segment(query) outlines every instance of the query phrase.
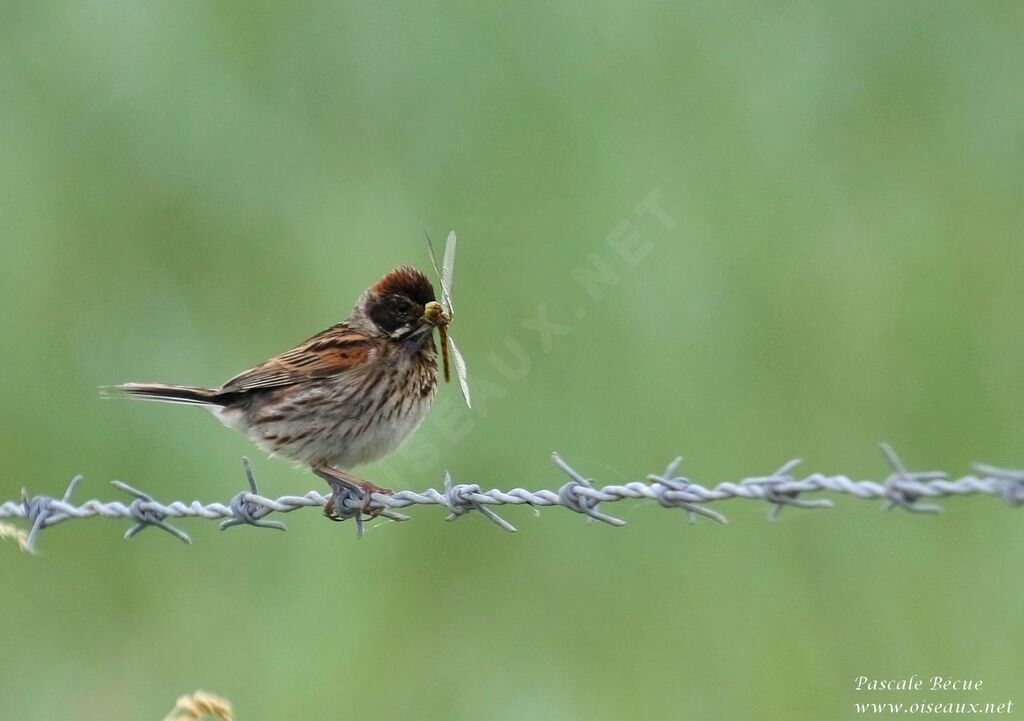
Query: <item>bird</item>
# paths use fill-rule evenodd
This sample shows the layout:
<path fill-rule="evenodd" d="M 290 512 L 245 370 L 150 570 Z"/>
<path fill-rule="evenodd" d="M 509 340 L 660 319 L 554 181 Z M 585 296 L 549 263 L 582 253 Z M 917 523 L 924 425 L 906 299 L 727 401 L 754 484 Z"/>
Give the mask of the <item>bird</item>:
<path fill-rule="evenodd" d="M 394 452 L 416 431 L 428 413 L 438 386 L 438 356 L 434 341 L 434 329 L 442 336 L 446 374 L 450 337 L 444 332 L 452 318 L 449 288 L 452 267 L 446 251 L 445 275 L 441 277 L 444 304 L 437 302 L 433 285 L 424 273 L 409 265 L 395 268 L 361 294 L 347 319 L 305 340 L 293 348 L 231 378 L 218 387 L 131 382 L 115 386 L 116 390 L 133 398 L 205 407 L 224 425 L 247 435 L 255 444 L 268 453 L 306 466 L 336 489 L 339 485 L 360 492 L 365 513 L 372 494 L 393 492 L 351 474 L 353 467 L 376 461 Z M 469 400 L 462 357 L 451 343 L 464 395 Z M 343 520 L 333 505 L 333 493 L 323 513 L 333 520 Z M 449 241 L 453 258 L 455 236 L 451 233 Z"/>

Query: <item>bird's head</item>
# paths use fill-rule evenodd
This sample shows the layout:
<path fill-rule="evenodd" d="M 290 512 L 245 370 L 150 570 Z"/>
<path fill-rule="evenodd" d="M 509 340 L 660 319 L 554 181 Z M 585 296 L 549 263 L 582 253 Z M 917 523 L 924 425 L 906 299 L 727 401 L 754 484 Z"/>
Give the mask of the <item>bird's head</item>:
<path fill-rule="evenodd" d="M 364 294 L 357 305 L 355 315 L 368 325 L 373 332 L 397 340 L 406 340 L 412 338 L 427 338 L 434 327 L 447 323 L 447 318 L 436 300 L 433 286 L 422 272 L 410 266 L 402 266 L 388 273 Z"/>

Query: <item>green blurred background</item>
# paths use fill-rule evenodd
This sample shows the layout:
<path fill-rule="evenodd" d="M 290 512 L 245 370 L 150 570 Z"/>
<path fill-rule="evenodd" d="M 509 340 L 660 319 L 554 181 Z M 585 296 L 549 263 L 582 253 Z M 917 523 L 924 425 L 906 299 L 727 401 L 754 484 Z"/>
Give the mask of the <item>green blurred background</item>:
<path fill-rule="evenodd" d="M 911 467 L 966 472 L 970 460 L 1024 466 L 1022 227 L 1024 220 L 1024 7 L 1014 3 L 530 3 L 506 7 L 447 4 L 12 2 L 0 9 L 0 168 L 3 500 L 29 490 L 57 494 L 75 472 L 87 476 L 79 497 L 118 497 L 106 481 L 123 478 L 163 499 L 225 500 L 244 486 L 240 457 L 252 453 L 264 493 L 275 495 L 322 488 L 318 479 L 254 451 L 245 440 L 194 409 L 99 400 L 96 386 L 134 379 L 215 384 L 344 317 L 362 288 L 400 262 L 428 266 L 421 231 L 460 233 L 456 333 L 477 383 L 478 407 L 465 411 L 454 386 L 444 387 L 431 418 L 403 453 L 363 473 L 396 489 L 437 486 L 446 467 L 462 482 L 555 489 L 565 481 L 548 460 L 553 449 L 602 483 L 638 479 L 682 452 L 687 475 L 707 483 L 768 472 L 796 455 L 812 470 L 878 479 L 888 473 L 875 444 L 891 440 Z M 593 526 L 565 511 L 508 510 L 513 536 L 474 516 L 447 525 L 439 508 L 414 508 L 409 524 L 374 524 L 364 539 L 309 512 L 288 516 L 289 534 L 187 521 L 191 548 L 152 530 L 125 546 L 122 523 L 98 520 L 60 526 L 44 534 L 39 558 L 0 545 L 0 695 L 3 719 L 161 719 L 177 695 L 202 687 L 232 699 L 241 719 L 394 719 L 854 718 L 853 701 L 923 701 L 916 695 L 854 693 L 854 677 L 949 674 L 985 680 L 984 692 L 953 694 L 952 700 L 1021 702 L 1024 517 L 992 498 L 950 500 L 941 518 L 879 513 L 879 505 L 841 498 L 833 511 L 789 511 L 769 526 L 763 504 L 730 502 L 727 528 L 642 503 L 615 506 L 628 527 Z M 547 342 L 529 326 L 541 311 L 561 328 Z M 588 290 L 580 275 L 602 266 L 616 282 Z"/>

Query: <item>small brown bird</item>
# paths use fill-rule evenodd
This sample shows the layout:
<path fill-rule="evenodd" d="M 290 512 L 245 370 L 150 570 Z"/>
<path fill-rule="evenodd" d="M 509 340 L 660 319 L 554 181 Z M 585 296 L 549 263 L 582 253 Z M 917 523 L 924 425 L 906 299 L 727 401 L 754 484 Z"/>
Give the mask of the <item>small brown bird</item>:
<path fill-rule="evenodd" d="M 446 330 L 451 320 L 450 286 L 455 240 L 454 232 L 449 238 L 441 280 L 444 306 L 436 300 L 433 286 L 423 273 L 408 265 L 393 270 L 362 294 L 348 319 L 312 337 L 296 347 L 238 375 L 216 388 L 128 382 L 116 388 L 136 398 L 208 407 L 222 423 L 244 433 L 266 452 L 307 465 L 330 484 L 358 488 L 367 504 L 372 492 L 391 493 L 348 472 L 352 467 L 377 460 L 396 450 L 419 426 L 430 408 L 437 386 L 437 356 L 432 333 L 437 328 L 442 337 L 446 380 L 448 351 L 453 355 L 458 377 L 468 405 L 469 401 L 464 362 Z M 330 503 L 324 513 L 336 517 Z"/>

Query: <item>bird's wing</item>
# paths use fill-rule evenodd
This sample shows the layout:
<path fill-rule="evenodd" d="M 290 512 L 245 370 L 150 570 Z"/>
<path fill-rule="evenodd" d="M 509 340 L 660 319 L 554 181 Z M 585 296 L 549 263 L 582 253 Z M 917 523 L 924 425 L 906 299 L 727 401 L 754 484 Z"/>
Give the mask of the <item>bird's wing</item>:
<path fill-rule="evenodd" d="M 312 379 L 340 375 L 366 364 L 373 348 L 373 341 L 344 322 L 320 333 L 294 348 L 236 376 L 224 384 L 220 391 L 226 393 L 234 393 L 285 386 Z"/>

